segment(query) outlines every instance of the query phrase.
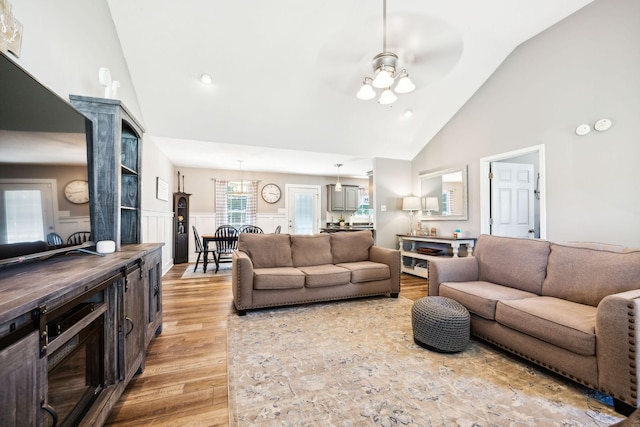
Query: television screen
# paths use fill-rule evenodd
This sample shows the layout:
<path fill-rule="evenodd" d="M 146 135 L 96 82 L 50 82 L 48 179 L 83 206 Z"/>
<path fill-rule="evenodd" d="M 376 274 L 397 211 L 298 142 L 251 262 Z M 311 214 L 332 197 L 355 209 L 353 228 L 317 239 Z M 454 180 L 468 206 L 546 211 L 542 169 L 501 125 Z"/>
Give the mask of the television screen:
<path fill-rule="evenodd" d="M 84 246 L 91 230 L 87 160 L 87 129 L 91 127 L 91 122 L 62 98 L 44 86 L 4 54 L 0 53 L 0 155 L 0 265 L 48 255 L 79 245 Z"/>

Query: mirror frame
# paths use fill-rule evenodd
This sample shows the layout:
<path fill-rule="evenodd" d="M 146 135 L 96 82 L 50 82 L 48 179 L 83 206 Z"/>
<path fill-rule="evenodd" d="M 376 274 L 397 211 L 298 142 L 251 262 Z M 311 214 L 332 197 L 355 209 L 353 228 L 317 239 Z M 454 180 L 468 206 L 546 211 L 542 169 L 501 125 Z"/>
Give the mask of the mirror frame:
<path fill-rule="evenodd" d="M 462 213 L 455 215 L 428 215 L 422 214 L 420 220 L 423 221 L 464 220 L 468 220 L 468 192 L 467 165 L 463 165 L 463 166 L 433 171 L 419 172 L 420 186 L 420 196 L 422 201 L 423 211 L 426 204 L 426 194 L 424 194 L 424 181 L 440 177 L 440 178 L 444 175 L 458 172 L 462 172 L 462 196 L 463 200 Z"/>

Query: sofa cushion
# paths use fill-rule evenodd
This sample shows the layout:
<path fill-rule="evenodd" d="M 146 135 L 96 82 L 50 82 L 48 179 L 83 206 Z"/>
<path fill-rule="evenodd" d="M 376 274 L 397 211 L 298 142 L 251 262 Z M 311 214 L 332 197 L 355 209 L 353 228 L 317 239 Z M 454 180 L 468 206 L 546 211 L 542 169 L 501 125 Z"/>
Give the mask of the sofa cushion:
<path fill-rule="evenodd" d="M 592 306 L 550 297 L 536 297 L 519 300 L 505 300 L 498 302 L 496 309 L 496 321 L 501 324 L 572 352 L 587 356 L 595 355 L 596 339 L 595 333 L 596 313 L 597 309 Z"/>
<path fill-rule="evenodd" d="M 349 284 L 351 273 L 349 270 L 330 264 L 326 264 L 324 265 L 319 265 L 299 267 L 299 268 L 305 275 L 305 286 L 310 287 L 323 287 Z"/>
<path fill-rule="evenodd" d="M 363 230 L 364 231 L 346 232 L 339 232 L 331 233 L 331 250 L 334 264 L 364 261 L 369 260 L 369 249 L 374 243 L 371 231 Z"/>
<path fill-rule="evenodd" d="M 360 283 L 372 281 L 385 280 L 390 278 L 390 270 L 388 265 L 371 261 L 363 261 L 359 262 L 340 263 L 336 266 L 348 269 L 351 273 L 351 283 Z"/>
<path fill-rule="evenodd" d="M 290 236 L 287 234 L 270 234 L 248 233 L 240 233 L 238 239 L 238 249 L 248 254 L 252 261 L 254 268 L 293 267 L 290 242 Z"/>
<path fill-rule="evenodd" d="M 477 242 L 474 252 L 479 264 L 479 280 L 504 285 L 540 295 L 547 265 L 547 260 L 550 248 L 550 243 L 546 241 L 520 238 L 515 238 L 481 235 Z"/>
<path fill-rule="evenodd" d="M 253 273 L 254 273 L 253 284 L 254 289 L 262 290 L 285 289 L 292 289 L 303 288 L 305 283 L 305 276 L 303 272 L 295 268 L 289 267 L 277 267 L 275 268 L 254 268 Z"/>
<path fill-rule="evenodd" d="M 500 300 L 520 299 L 537 297 L 536 294 L 509 287 L 482 281 L 471 281 L 469 282 L 449 282 L 441 283 L 439 289 L 439 295 L 451 298 L 459 302 L 474 314 L 489 320 L 495 320 L 496 303 Z"/>
<path fill-rule="evenodd" d="M 640 250 L 625 249 L 620 247 L 605 245 L 596 245 L 592 248 L 585 244 L 571 245 L 552 244 L 548 263 L 547 274 L 542 290 L 543 295 L 556 297 L 583 304 L 587 304 L 596 307 L 605 296 L 612 294 L 640 288 Z"/>
<path fill-rule="evenodd" d="M 318 234 L 314 235 L 290 235 L 293 266 L 295 267 L 317 265 L 332 264 L 332 257 L 330 239 L 330 234 Z"/>

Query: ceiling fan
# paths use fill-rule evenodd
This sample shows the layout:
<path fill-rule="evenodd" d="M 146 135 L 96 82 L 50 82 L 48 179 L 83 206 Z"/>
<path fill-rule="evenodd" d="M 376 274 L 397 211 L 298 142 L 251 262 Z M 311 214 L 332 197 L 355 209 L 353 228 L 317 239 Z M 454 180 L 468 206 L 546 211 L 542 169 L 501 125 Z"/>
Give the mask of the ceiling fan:
<path fill-rule="evenodd" d="M 371 76 L 379 60 L 376 58 L 386 52 L 398 57 L 393 59 L 398 80 L 402 69 L 410 70 L 412 80 L 418 90 L 425 87 L 447 75 L 459 61 L 463 50 L 463 41 L 458 31 L 447 23 L 434 16 L 403 11 L 386 13 L 386 0 L 383 0 L 383 16 L 371 15 L 366 19 L 352 22 L 341 30 L 333 34 L 320 49 L 318 55 L 318 64 L 325 80 L 333 88 L 344 94 L 353 95 L 363 83 L 363 76 Z"/>

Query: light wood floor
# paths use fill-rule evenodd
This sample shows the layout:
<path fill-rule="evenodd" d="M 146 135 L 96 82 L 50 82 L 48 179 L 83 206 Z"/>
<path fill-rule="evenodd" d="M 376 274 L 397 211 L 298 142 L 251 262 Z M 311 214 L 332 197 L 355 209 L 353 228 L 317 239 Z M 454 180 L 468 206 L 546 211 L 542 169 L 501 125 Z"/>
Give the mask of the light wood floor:
<path fill-rule="evenodd" d="M 227 316 L 236 313 L 232 303 L 231 280 L 229 273 L 219 274 L 213 278 L 195 279 L 180 279 L 188 264 L 182 264 L 173 267 L 163 278 L 163 333 L 153 340 L 149 348 L 144 371 L 132 381 L 110 415 L 106 425 L 111 426 L 224 426 L 228 425 L 227 363 L 226 355 Z M 401 278 L 401 296 L 414 300 L 427 295 L 427 280 L 402 273 Z"/>

